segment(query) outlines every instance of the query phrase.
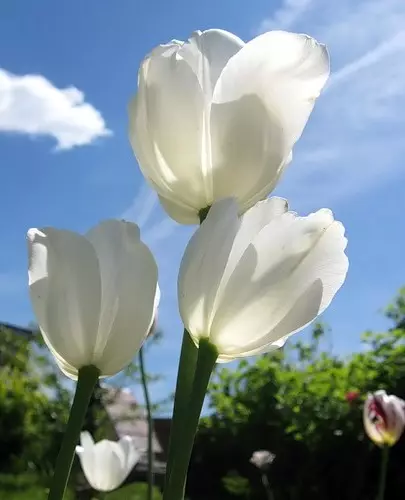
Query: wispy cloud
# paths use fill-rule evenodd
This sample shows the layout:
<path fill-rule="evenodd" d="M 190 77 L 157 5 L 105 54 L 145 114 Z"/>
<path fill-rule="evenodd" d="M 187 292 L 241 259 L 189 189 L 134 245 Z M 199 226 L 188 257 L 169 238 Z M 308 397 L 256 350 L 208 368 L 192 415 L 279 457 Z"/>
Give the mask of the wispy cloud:
<path fill-rule="evenodd" d="M 179 226 L 178 224 L 168 217 L 160 206 L 157 194 L 144 182 L 140 188 L 130 206 L 121 214 L 120 218 L 131 221 L 136 222 L 142 231 L 142 237 L 145 242 L 152 247 L 163 240 L 170 238 Z"/>
<path fill-rule="evenodd" d="M 356 76 L 357 73 L 367 69 L 371 66 L 386 62 L 389 57 L 398 53 L 404 52 L 405 48 L 405 29 L 400 31 L 393 36 L 382 42 L 351 63 L 346 65 L 338 71 L 333 74 L 328 87 L 327 90 L 333 86 L 346 81 Z"/>
<path fill-rule="evenodd" d="M 67 150 L 77 146 L 90 144 L 99 138 L 111 135 L 100 112 L 90 104 L 86 102 L 83 92 L 73 86 L 61 89 L 57 88 L 43 76 L 34 74 L 16 75 L 0 68 L 0 132 L 24 134 L 31 136 L 49 136 L 55 139 L 59 150 Z"/>
<path fill-rule="evenodd" d="M 257 30 L 258 32 L 262 32 L 275 29 L 284 29 L 286 30 L 293 26 L 301 17 L 305 13 L 309 10 L 314 1 L 315 0 L 285 0 L 279 8 L 269 17 L 263 20 Z"/>
<path fill-rule="evenodd" d="M 158 198 L 155 192 L 145 183 L 143 183 L 137 193 L 130 206 L 122 213 L 121 217 L 122 219 L 132 221 L 137 223 L 141 229 L 147 224 L 158 204 Z"/>

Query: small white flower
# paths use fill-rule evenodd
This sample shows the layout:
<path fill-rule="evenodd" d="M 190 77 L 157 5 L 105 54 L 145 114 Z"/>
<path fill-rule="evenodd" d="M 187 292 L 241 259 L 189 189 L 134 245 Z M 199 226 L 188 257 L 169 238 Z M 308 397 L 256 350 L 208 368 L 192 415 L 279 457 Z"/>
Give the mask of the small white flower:
<path fill-rule="evenodd" d="M 372 394 L 368 394 L 364 407 L 363 418 L 365 430 L 371 440 L 376 444 L 381 446 L 385 445 L 392 446 L 398 441 L 404 430 L 405 426 L 405 401 L 393 395 L 387 395 L 384 390 L 379 390 Z"/>
<path fill-rule="evenodd" d="M 229 198 L 212 206 L 206 219 L 190 240 L 181 263 L 178 284 L 178 293 L 180 312 L 184 324 L 197 346 L 201 338 L 208 338 L 218 349 L 220 362 L 271 351 L 283 345 L 288 337 L 306 326 L 325 310 L 343 283 L 348 269 L 348 260 L 344 252 L 347 242 L 342 224 L 334 220 L 332 213 L 328 209 L 323 209 L 306 217 L 298 217 L 294 212 L 287 212 L 287 202 L 279 198 L 272 198 L 257 204 L 239 218 L 237 203 Z"/>
<path fill-rule="evenodd" d="M 258 450 L 253 453 L 251 459 L 250 457 L 250 462 L 262 471 L 268 469 L 271 464 L 272 464 L 276 457 L 276 455 L 267 450 Z"/>
<path fill-rule="evenodd" d="M 128 365 L 140 348 L 151 327 L 158 303 L 159 291 L 157 284 L 157 266 L 149 249 L 141 242 L 139 229 L 134 223 L 106 219 L 83 236 L 70 231 L 51 228 L 30 229 L 28 233 L 29 267 L 29 286 L 32 305 L 43 336 L 62 371 L 75 380 L 81 367 L 93 365 L 99 369 L 102 377 L 114 375 Z"/>
<path fill-rule="evenodd" d="M 236 197 L 240 211 L 244 211 L 273 190 L 283 170 L 291 159 L 292 148 L 301 135 L 315 103 L 329 76 L 329 58 L 326 48 L 309 36 L 281 31 L 267 32 L 246 43 L 231 33 L 216 28 L 202 32 L 196 31 L 187 42 L 174 40 L 153 50 L 143 61 L 139 73 L 137 94 L 130 105 L 129 114 L 130 128 L 129 137 L 142 172 L 150 184 L 157 192 L 164 207 L 172 218 L 182 223 L 197 223 L 199 211 L 226 197 Z"/>
<path fill-rule="evenodd" d="M 81 446 L 76 446 L 76 452 L 80 460 L 82 468 L 87 480 L 92 488 L 99 491 L 106 492 L 111 491 L 117 488 L 122 484 L 139 460 L 140 455 L 135 447 L 133 439 L 128 436 L 124 436 L 117 442 L 107 440 L 103 440 L 95 444 L 89 432 L 81 432 Z"/>

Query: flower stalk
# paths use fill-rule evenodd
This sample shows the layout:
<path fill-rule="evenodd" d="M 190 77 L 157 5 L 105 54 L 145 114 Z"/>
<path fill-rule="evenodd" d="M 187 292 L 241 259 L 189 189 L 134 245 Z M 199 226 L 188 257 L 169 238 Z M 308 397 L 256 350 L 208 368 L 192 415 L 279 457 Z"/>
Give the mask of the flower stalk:
<path fill-rule="evenodd" d="M 153 460 L 153 450 L 152 446 L 153 428 L 153 424 L 152 411 L 148 388 L 147 381 L 144 359 L 144 349 L 142 346 L 139 352 L 139 358 L 141 377 L 147 413 L 148 429 L 148 438 L 147 442 L 148 450 L 147 452 L 148 456 L 148 479 L 147 500 L 152 500 L 153 494 L 153 485 L 154 481 L 153 472 L 154 467 Z"/>
<path fill-rule="evenodd" d="M 180 420 L 183 426 L 181 435 L 176 433 L 171 444 L 174 450 L 171 456 L 171 461 L 166 486 L 164 493 L 163 500 L 183 500 L 184 496 L 187 474 L 196 432 L 206 392 L 211 374 L 218 356 L 217 348 L 206 339 L 201 339 L 199 344 L 197 362 L 191 394 L 189 396 L 188 400 L 181 400 L 181 404 L 182 414 L 180 414 Z"/>
<path fill-rule="evenodd" d="M 76 447 L 92 393 L 99 377 L 100 371 L 95 367 L 90 365 L 79 369 L 78 378 L 75 394 L 62 444 L 57 458 L 54 475 L 48 497 L 48 500 L 62 500 L 70 474 Z"/>
<path fill-rule="evenodd" d="M 388 467 L 389 455 L 390 446 L 384 444 L 381 451 L 381 464 L 380 471 L 379 486 L 377 500 L 384 500 L 386 484 L 387 471 Z"/>
<path fill-rule="evenodd" d="M 165 482 L 165 492 L 170 481 L 172 467 L 176 450 L 176 446 L 181 446 L 181 438 L 186 420 L 188 416 L 187 411 L 192 391 L 195 372 L 197 364 L 198 350 L 186 329 L 184 331 L 179 364 L 174 403 L 173 414 L 170 433 L 168 457 Z"/>
<path fill-rule="evenodd" d="M 274 497 L 273 493 L 270 486 L 267 475 L 263 472 L 261 475 L 262 483 L 264 488 L 266 492 L 267 500 L 275 500 Z"/>

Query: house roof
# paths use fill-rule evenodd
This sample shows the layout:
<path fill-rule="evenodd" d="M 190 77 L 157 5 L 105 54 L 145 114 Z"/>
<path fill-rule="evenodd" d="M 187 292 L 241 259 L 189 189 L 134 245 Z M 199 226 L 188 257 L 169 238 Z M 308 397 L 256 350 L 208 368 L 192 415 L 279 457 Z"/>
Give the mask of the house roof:
<path fill-rule="evenodd" d="M 148 424 L 146 411 L 136 400 L 130 390 L 110 387 L 104 387 L 105 391 L 103 398 L 103 402 L 107 413 L 113 425 L 118 438 L 127 435 L 132 437 L 138 450 L 142 453 L 140 460 L 135 468 L 138 471 L 147 469 L 148 431 Z M 164 473 L 166 465 L 170 427 L 170 420 L 164 419 L 153 419 L 153 423 L 154 427 L 152 439 L 152 448 L 154 455 L 154 465 L 155 473 Z"/>
<path fill-rule="evenodd" d="M 34 332 L 33 328 L 25 327 L 23 327 L 9 323 L 5 322 L 0 322 L 0 328 L 4 328 L 15 332 L 21 334 L 30 335 Z"/>

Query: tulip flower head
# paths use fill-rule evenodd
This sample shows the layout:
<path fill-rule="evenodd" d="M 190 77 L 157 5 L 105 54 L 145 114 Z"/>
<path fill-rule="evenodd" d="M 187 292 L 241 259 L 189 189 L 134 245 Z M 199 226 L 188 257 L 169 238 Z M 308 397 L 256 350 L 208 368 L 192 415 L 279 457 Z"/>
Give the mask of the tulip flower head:
<path fill-rule="evenodd" d="M 251 459 L 250 457 L 250 462 L 262 471 L 264 471 L 268 469 L 273 462 L 276 457 L 276 455 L 267 450 L 258 450 L 253 453 Z"/>
<path fill-rule="evenodd" d="M 103 440 L 95 444 L 89 432 L 81 432 L 81 446 L 76 446 L 76 452 L 79 458 L 85 476 L 88 482 L 93 489 L 103 492 L 109 492 L 119 487 L 123 483 L 138 461 L 141 456 L 135 447 L 133 439 L 128 436 L 124 436 L 118 442 Z"/>
<path fill-rule="evenodd" d="M 363 419 L 366 432 L 371 440 L 376 444 L 380 446 L 392 446 L 398 441 L 404 430 L 405 426 L 405 401 L 393 395 L 387 395 L 384 390 L 379 390 L 372 394 L 369 394 L 364 405 Z"/>
<path fill-rule="evenodd" d="M 216 346 L 219 362 L 231 361 L 238 358 L 268 352 L 281 347 L 289 336 L 305 327 L 324 311 L 344 282 L 348 267 L 348 260 L 344 252 L 347 242 L 342 224 L 335 221 L 331 212 L 324 209 L 305 217 L 298 217 L 294 212 L 288 212 L 287 202 L 280 198 L 271 198 L 257 204 L 239 218 L 237 203 L 232 199 L 223 200 L 213 205 L 204 221 L 190 240 L 181 263 L 178 284 L 178 294 L 180 313 L 184 324 L 197 346 L 203 337 Z"/>
<path fill-rule="evenodd" d="M 77 379 L 79 368 L 92 365 L 98 368 L 102 377 L 111 376 L 122 370 L 138 352 L 151 327 L 158 304 L 157 267 L 150 250 L 141 242 L 139 229 L 135 224 L 114 220 L 107 220 L 94 227 L 84 236 L 68 231 L 51 228 L 30 229 L 28 233 L 29 267 L 29 284 L 31 300 L 43 337 L 62 371 L 72 379 Z"/>
<path fill-rule="evenodd" d="M 326 48 L 309 36 L 279 31 L 265 33 L 247 43 L 231 33 L 217 29 L 196 31 L 187 42 L 174 40 L 153 50 L 144 60 L 139 71 L 138 91 L 129 108 L 129 135 L 131 144 L 143 175 L 158 194 L 165 209 L 172 218 L 181 223 L 199 223 L 199 212 L 222 198 L 236 197 L 241 213 L 270 193 L 274 188 L 283 170 L 290 161 L 293 146 L 300 137 L 316 101 L 329 76 L 329 58 Z"/>

